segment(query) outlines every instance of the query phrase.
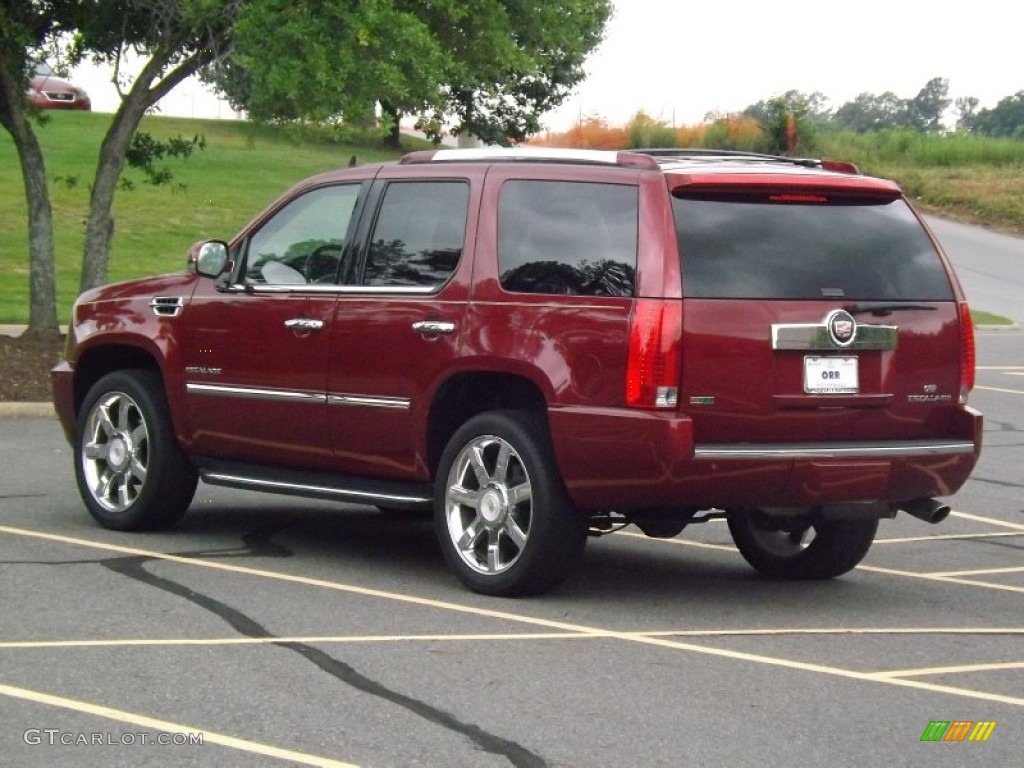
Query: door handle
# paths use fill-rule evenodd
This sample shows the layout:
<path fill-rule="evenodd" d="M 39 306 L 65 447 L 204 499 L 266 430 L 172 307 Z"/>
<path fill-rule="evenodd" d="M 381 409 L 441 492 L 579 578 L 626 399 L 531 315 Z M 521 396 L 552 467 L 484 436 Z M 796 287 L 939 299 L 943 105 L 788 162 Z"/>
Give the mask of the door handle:
<path fill-rule="evenodd" d="M 297 318 L 284 321 L 284 325 L 287 329 L 298 332 L 307 331 L 317 331 L 323 329 L 324 323 L 322 320 L 307 318 Z"/>
<path fill-rule="evenodd" d="M 418 321 L 412 324 L 412 329 L 416 332 L 426 337 L 435 337 L 441 335 L 447 335 L 453 333 L 456 327 L 454 322 L 446 321 L 429 320 L 427 321 Z"/>

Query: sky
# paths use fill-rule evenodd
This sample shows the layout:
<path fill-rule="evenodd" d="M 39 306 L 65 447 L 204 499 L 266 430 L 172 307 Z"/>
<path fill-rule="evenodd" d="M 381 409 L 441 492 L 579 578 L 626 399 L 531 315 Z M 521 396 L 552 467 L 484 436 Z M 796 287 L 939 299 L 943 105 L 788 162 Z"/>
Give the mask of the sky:
<path fill-rule="evenodd" d="M 623 124 L 640 109 L 659 119 L 678 124 L 700 123 L 708 112 L 737 112 L 756 102 L 793 89 L 808 93 L 821 91 L 835 108 L 865 92 L 879 94 L 889 90 L 904 98 L 914 97 L 933 76 L 949 79 L 951 97 L 976 96 L 985 108 L 1024 88 L 1022 31 L 1024 6 L 1012 0 L 972 0 L 968 2 L 900 0 L 858 0 L 842 4 L 825 0 L 727 0 L 723 2 L 673 2 L 669 0 L 617 0 L 604 40 L 587 61 L 587 78 L 568 101 L 543 121 L 550 130 L 565 131 L 582 115 L 598 114 L 613 124 Z"/>
<path fill-rule="evenodd" d="M 742 0 L 687 2 L 668 0 L 615 0 L 615 13 L 605 29 L 605 39 L 586 62 L 587 77 L 560 108 L 542 118 L 543 126 L 552 131 L 567 131 L 580 116 L 599 115 L 613 124 L 624 124 L 639 110 L 676 125 L 700 123 L 709 112 L 738 112 L 753 103 L 793 89 L 808 93 L 821 91 L 835 108 L 865 92 L 879 94 L 888 91 L 911 99 L 933 76 L 949 79 L 950 97 L 975 96 L 985 108 L 1024 88 L 1023 6 L 1012 0 L 972 0 L 968 2 L 901 0 L 861 0 L 840 4 L 826 0 Z M 161 103 L 161 114 L 202 117 L 232 117 L 232 110 L 192 80 L 181 85 Z M 89 92 L 97 111 L 113 111 L 118 99 L 106 73 L 83 66 L 71 78 Z"/>

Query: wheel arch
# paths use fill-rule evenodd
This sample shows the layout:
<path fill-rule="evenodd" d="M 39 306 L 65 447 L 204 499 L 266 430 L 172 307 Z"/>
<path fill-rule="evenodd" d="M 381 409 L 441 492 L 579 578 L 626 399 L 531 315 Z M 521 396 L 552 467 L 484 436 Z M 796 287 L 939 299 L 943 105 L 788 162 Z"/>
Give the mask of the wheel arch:
<path fill-rule="evenodd" d="M 547 400 L 540 386 L 528 377 L 514 373 L 498 371 L 474 371 L 457 373 L 446 380 L 436 390 L 427 420 L 427 433 L 426 456 L 431 476 L 435 474 L 443 452 L 450 439 L 459 427 L 475 415 L 492 410 L 524 410 L 538 413 L 547 424 Z"/>
<path fill-rule="evenodd" d="M 143 347 L 127 343 L 113 343 L 93 346 L 81 352 L 75 363 L 75 370 L 73 391 L 74 401 L 74 411 L 76 419 L 87 393 L 98 380 L 107 374 L 122 370 L 135 369 L 151 370 L 161 374 L 162 370 L 153 352 Z"/>

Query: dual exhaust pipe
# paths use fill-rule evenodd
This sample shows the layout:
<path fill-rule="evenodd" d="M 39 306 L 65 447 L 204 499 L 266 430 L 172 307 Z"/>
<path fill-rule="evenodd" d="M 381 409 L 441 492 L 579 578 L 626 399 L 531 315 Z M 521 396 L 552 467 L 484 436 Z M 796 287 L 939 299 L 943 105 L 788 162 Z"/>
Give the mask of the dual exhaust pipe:
<path fill-rule="evenodd" d="M 927 498 L 921 498 L 897 503 L 896 507 L 916 518 L 931 524 L 938 524 L 947 518 L 951 510 L 949 506 L 935 499 Z"/>

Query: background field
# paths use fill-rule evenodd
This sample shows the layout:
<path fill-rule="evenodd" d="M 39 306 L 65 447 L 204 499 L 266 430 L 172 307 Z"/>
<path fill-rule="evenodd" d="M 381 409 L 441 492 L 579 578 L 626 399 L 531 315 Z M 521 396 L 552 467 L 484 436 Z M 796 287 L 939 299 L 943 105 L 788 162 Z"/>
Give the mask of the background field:
<path fill-rule="evenodd" d="M 327 130 L 256 126 L 247 122 L 150 117 L 140 127 L 157 138 L 204 136 L 206 148 L 187 159 L 164 162 L 174 175 L 172 183 L 157 187 L 144 183 L 142 171 L 127 169 L 124 175 L 133 188 L 119 190 L 114 203 L 115 231 L 107 276 L 110 282 L 183 269 L 187 247 L 196 240 L 214 237 L 228 239 L 290 185 L 313 173 L 347 165 L 353 154 L 362 163 L 395 158 L 396 153 L 381 149 L 373 139 L 354 144 Z M 815 138 L 819 156 L 853 160 L 867 173 L 896 179 L 923 210 L 1020 234 L 1024 232 L 1024 141 L 966 136 L 941 136 L 892 131 L 872 134 L 823 132 Z M 99 147 L 111 116 L 105 114 L 56 112 L 37 131 L 45 156 L 54 216 L 59 308 L 58 316 L 64 323 L 78 288 L 89 193 Z M 26 208 L 19 162 L 9 135 L 0 131 L 0 323 L 26 323 L 28 272 Z M 410 149 L 428 145 L 414 139 L 404 138 Z M 623 132 L 617 147 L 631 139 Z"/>
<path fill-rule="evenodd" d="M 174 175 L 172 183 L 157 187 L 143 183 L 143 172 L 127 168 L 125 176 L 135 188 L 118 190 L 114 203 L 115 231 L 107 276 L 110 282 L 184 269 L 187 248 L 199 238 L 229 238 L 290 185 L 314 173 L 347 165 L 353 154 L 362 163 L 394 158 L 393 152 L 335 141 L 330 133 L 305 132 L 300 134 L 280 128 L 258 127 L 245 122 L 147 117 L 140 128 L 158 138 L 205 136 L 205 149 L 187 159 L 164 162 Z M 44 152 L 54 218 L 60 321 L 65 322 L 78 288 L 90 189 L 100 144 L 111 115 L 92 113 L 52 113 L 48 122 L 36 130 Z M 28 313 L 27 212 L 19 161 L 9 134 L 0 131 L 0 323 L 25 323 Z"/>

